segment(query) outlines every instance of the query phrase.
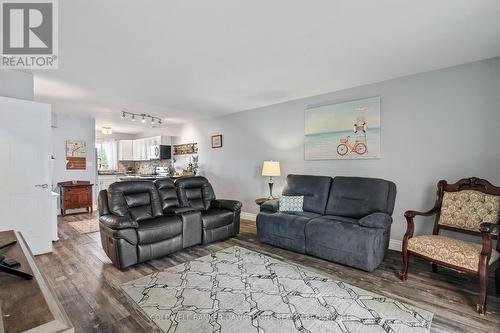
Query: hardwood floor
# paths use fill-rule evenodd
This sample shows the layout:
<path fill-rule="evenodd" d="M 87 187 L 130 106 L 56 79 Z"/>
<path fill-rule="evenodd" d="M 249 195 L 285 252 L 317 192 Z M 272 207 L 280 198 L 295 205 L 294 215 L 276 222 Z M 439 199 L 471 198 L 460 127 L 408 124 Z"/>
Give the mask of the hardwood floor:
<path fill-rule="evenodd" d="M 242 221 L 240 234 L 234 238 L 206 246 L 196 246 L 165 257 L 121 271 L 114 267 L 101 248 L 99 233 L 80 234 L 66 222 L 95 218 L 95 214 L 71 215 L 59 218 L 59 241 L 54 243 L 54 253 L 38 256 L 37 260 L 42 271 L 65 309 L 77 332 L 151 332 L 152 330 L 147 321 L 143 319 L 127 301 L 120 288 L 121 284 L 227 247 L 237 245 L 261 252 L 286 261 L 314 268 L 345 282 L 419 307 L 434 313 L 431 332 L 500 332 L 500 297 L 494 293 L 494 277 L 489 278 L 487 313 L 484 317 L 475 313 L 475 305 L 478 295 L 478 282 L 464 275 L 442 269 L 437 273 L 432 272 L 430 264 L 415 258 L 411 259 L 408 281 L 402 283 L 397 276 L 401 263 L 401 253 L 390 250 L 381 266 L 374 273 L 368 273 L 312 257 L 273 247 L 259 242 L 256 236 L 255 221 Z"/>

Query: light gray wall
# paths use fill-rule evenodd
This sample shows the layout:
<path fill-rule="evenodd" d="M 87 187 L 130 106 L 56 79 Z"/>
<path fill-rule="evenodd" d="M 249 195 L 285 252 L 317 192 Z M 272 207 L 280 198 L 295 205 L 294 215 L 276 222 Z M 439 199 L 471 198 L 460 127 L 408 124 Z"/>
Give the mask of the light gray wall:
<path fill-rule="evenodd" d="M 26 71 L 12 70 L 0 70 L 0 96 L 29 100 L 33 100 L 34 94 L 33 76 L 30 72 Z"/>
<path fill-rule="evenodd" d="M 57 182 L 76 180 L 90 181 L 91 183 L 96 184 L 96 169 L 95 146 L 95 121 L 94 119 L 61 114 L 57 114 L 57 127 L 52 129 L 52 140 L 53 154 L 55 158 L 53 162 L 53 187 L 57 190 Z M 87 165 L 85 170 L 66 170 L 66 140 L 85 140 L 87 150 L 86 159 Z M 96 201 L 96 196 L 94 196 L 94 204 Z M 94 189 L 98 188 L 95 185 Z"/>
<path fill-rule="evenodd" d="M 243 211 L 257 214 L 258 208 L 254 202 L 255 198 L 265 196 L 268 192 L 266 179 L 260 176 L 262 160 L 280 160 L 283 176 L 276 179 L 276 193 L 280 192 L 287 174 L 292 173 L 336 176 L 343 175 L 378 177 L 395 181 L 398 189 L 392 233 L 392 239 L 401 240 L 406 227 L 402 212 L 408 209 L 426 210 L 431 208 L 435 198 L 435 187 L 438 180 L 445 179 L 453 182 L 463 177 L 476 176 L 488 179 L 495 184 L 500 184 L 500 57 L 488 60 L 430 72 L 293 101 L 188 124 L 181 128 L 175 143 L 198 142 L 201 167 L 203 173 L 210 179 L 219 198 L 233 198 L 243 201 Z M 304 109 L 313 105 L 345 101 L 381 95 L 381 150 L 382 158 L 378 160 L 344 160 L 304 161 Z M 215 134 L 223 134 L 223 149 L 210 149 L 210 137 Z M 432 222 L 416 224 L 416 232 L 430 231 Z"/>

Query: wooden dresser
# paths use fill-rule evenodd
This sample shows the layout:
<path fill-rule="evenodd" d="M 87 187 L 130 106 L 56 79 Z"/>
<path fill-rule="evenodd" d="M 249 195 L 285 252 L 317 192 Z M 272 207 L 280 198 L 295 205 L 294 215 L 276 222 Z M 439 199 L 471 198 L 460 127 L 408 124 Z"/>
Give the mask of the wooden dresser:
<path fill-rule="evenodd" d="M 13 231 L 1 231 L 0 236 L 0 244 L 5 244 L 15 240 L 17 243 L 0 250 L 1 254 L 9 258 L 17 260 L 20 264 L 16 269 L 32 275 L 33 279 L 27 280 L 0 271 L 0 332 L 11 333 L 31 332 L 42 333 L 73 333 L 74 329 L 64 310 L 38 268 L 28 246 L 20 233 Z"/>
<path fill-rule="evenodd" d="M 93 212 L 93 206 L 92 193 L 93 185 L 88 181 L 68 181 L 57 183 L 61 190 L 61 196 L 60 200 L 61 204 L 61 214 L 65 215 L 67 210 L 71 209 L 75 209 L 86 208 L 88 212 Z"/>

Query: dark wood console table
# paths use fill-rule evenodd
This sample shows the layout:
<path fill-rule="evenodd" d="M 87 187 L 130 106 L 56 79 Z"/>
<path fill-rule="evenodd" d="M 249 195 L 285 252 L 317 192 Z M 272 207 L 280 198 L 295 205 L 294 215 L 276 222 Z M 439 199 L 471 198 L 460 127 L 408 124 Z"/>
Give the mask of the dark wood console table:
<path fill-rule="evenodd" d="M 70 333 L 74 331 L 72 325 L 62 307 L 47 284 L 37 266 L 29 248 L 20 233 L 11 230 L 0 232 L 0 244 L 6 244 L 16 239 L 17 243 L 0 250 L 1 254 L 9 258 L 17 260 L 21 265 L 15 268 L 33 275 L 33 279 L 29 280 L 0 272 L 0 332 L 11 333 L 29 332 L 48 333 Z"/>
<path fill-rule="evenodd" d="M 93 186 L 89 181 L 68 181 L 58 183 L 58 185 L 61 189 L 61 195 L 60 200 L 61 206 L 61 214 L 65 216 L 67 209 L 73 209 L 86 208 L 88 212 L 92 212 L 93 210 L 92 190 Z"/>

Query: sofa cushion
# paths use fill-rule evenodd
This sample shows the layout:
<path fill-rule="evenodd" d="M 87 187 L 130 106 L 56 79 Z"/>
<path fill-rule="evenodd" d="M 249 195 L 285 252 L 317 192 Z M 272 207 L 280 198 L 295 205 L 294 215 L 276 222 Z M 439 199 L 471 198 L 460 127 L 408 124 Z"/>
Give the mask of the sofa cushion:
<path fill-rule="evenodd" d="M 211 185 L 205 177 L 197 176 L 193 177 L 190 177 L 178 179 L 175 183 L 178 189 L 179 198 L 182 206 L 188 206 L 194 209 L 199 210 L 207 210 L 210 208 L 210 204 L 212 200 L 216 199 L 213 189 Z"/>
<path fill-rule="evenodd" d="M 206 211 L 202 211 L 202 216 L 201 214 L 203 229 L 211 229 L 216 228 L 230 224 L 233 222 L 233 212 L 228 210 L 222 209 L 212 208 Z"/>
<path fill-rule="evenodd" d="M 159 197 L 155 186 L 152 182 L 142 181 L 125 181 L 123 182 L 117 182 L 110 185 L 108 191 L 108 199 L 109 211 L 113 214 L 119 216 L 130 216 L 131 219 L 135 221 L 140 221 L 149 219 L 163 215 Z"/>
<path fill-rule="evenodd" d="M 311 220 L 305 227 L 306 243 L 306 253 L 312 255 L 328 260 L 365 270 L 366 271 L 373 271 L 383 260 L 388 244 L 390 229 L 372 228 L 367 228 L 351 222 L 344 222 L 333 219 L 328 219 L 322 217 Z"/>
<path fill-rule="evenodd" d="M 396 187 L 394 183 L 381 179 L 357 177 L 335 177 L 332 184 L 328 201 L 325 213 L 329 215 L 334 215 L 355 218 L 361 218 L 375 212 L 382 212 L 390 215 L 393 213 L 396 191 Z"/>
<path fill-rule="evenodd" d="M 137 231 L 138 240 L 139 244 L 146 244 L 153 243 L 168 239 L 182 234 L 182 223 L 180 218 L 176 216 L 162 216 L 156 218 L 145 220 L 139 222 L 139 227 Z"/>
<path fill-rule="evenodd" d="M 330 177 L 322 176 L 300 175 L 288 175 L 286 181 L 286 185 L 283 190 L 282 194 L 286 196 L 304 196 L 303 210 L 320 214 L 324 214 L 332 179 Z"/>
<path fill-rule="evenodd" d="M 305 247 L 306 243 L 305 234 L 305 225 L 314 217 L 318 217 L 319 214 L 305 212 L 293 214 L 277 212 L 279 213 L 260 212 L 257 217 L 257 229 L 259 240 L 279 247 L 292 250 L 301 253 L 305 253 Z M 314 214 L 311 216 L 300 216 L 304 214 Z"/>
<path fill-rule="evenodd" d="M 292 212 L 286 213 L 286 214 L 303 217 L 311 219 L 323 216 L 320 214 L 309 212 L 303 211 L 305 212 Z"/>
<path fill-rule="evenodd" d="M 323 214 L 322 219 L 326 220 L 342 222 L 350 223 L 354 224 L 358 224 L 358 219 L 341 216 L 331 215 L 324 215 Z"/>
<path fill-rule="evenodd" d="M 169 177 L 164 179 L 160 179 L 155 181 L 155 185 L 158 191 L 159 196 L 161 203 L 163 212 L 168 213 L 172 212 L 175 209 L 180 206 L 180 202 L 177 193 L 177 189 L 173 181 Z"/>

